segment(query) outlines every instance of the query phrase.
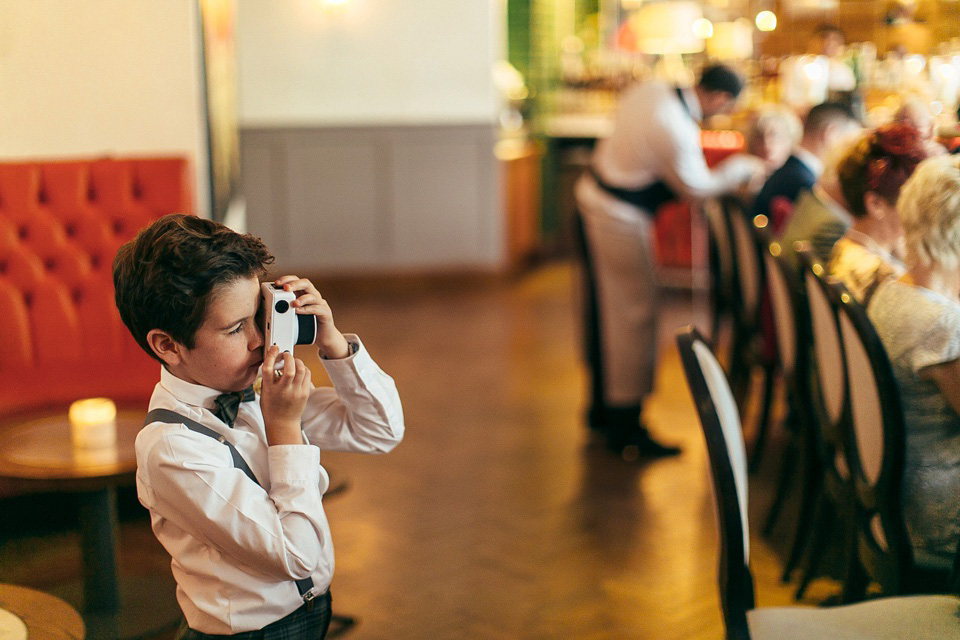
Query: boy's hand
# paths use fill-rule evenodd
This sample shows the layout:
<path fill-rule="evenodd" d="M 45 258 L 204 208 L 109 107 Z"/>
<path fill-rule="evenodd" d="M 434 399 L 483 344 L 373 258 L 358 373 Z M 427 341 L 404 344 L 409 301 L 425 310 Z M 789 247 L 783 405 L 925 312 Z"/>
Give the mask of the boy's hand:
<path fill-rule="evenodd" d="M 331 310 L 329 305 L 322 297 L 316 288 L 308 279 L 287 275 L 276 280 L 274 284 L 288 291 L 294 291 L 298 296 L 292 304 L 297 314 L 311 314 L 316 317 L 317 327 L 317 335 L 314 343 L 319 347 L 321 357 L 329 359 L 341 359 L 350 355 L 349 345 L 345 338 L 335 327 Z"/>
<path fill-rule="evenodd" d="M 276 365 L 281 355 L 277 346 L 273 345 L 265 353 L 262 368 L 262 380 L 260 404 L 263 415 L 268 445 L 295 444 L 303 444 L 300 422 L 310 392 L 313 387 L 309 371 L 302 361 L 294 358 L 288 351 L 282 354 L 282 371 L 276 372 Z"/>

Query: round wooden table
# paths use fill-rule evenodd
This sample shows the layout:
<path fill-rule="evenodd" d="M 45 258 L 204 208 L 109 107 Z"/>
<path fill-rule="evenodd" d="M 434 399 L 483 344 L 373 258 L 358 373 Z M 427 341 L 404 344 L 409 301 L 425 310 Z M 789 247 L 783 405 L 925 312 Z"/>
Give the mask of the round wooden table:
<path fill-rule="evenodd" d="M 29 640 L 82 640 L 86 637 L 84 623 L 80 615 L 72 606 L 55 596 L 28 588 L 7 584 L 0 584 L 0 611 L 15 616 L 24 626 Z"/>
<path fill-rule="evenodd" d="M 117 409 L 117 446 L 102 450 L 77 450 L 72 446 L 66 408 L 7 417 L 0 421 L 0 476 L 30 491 L 75 492 L 79 503 L 80 532 L 84 574 L 82 584 L 55 591 L 80 609 L 92 639 L 137 637 L 175 625 L 181 615 L 175 600 L 175 589 L 171 575 L 118 579 L 117 562 L 117 523 L 116 486 L 134 482 L 136 467 L 134 443 L 145 416 L 144 411 Z"/>

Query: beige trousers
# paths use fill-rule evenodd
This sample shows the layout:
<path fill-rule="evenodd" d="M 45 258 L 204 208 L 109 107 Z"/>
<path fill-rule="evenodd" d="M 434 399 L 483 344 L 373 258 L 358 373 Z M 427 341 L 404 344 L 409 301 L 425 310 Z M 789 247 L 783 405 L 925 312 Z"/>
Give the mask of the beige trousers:
<path fill-rule="evenodd" d="M 605 387 L 604 392 L 606 404 L 616 406 L 638 405 L 652 392 L 657 358 L 658 292 L 653 243 L 654 221 L 648 213 L 613 197 L 601 189 L 588 174 L 578 181 L 575 192 L 579 209 L 582 215 L 596 283 L 601 349 Z"/>

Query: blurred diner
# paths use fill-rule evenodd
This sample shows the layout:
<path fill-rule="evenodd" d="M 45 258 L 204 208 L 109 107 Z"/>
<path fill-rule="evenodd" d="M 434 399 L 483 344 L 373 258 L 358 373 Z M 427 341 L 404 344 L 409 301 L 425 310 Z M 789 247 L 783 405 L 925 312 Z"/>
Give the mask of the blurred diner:
<path fill-rule="evenodd" d="M 860 139 L 838 167 L 838 177 L 852 221 L 851 225 L 833 247 L 829 255 L 828 272 L 843 283 L 860 304 L 866 305 L 878 285 L 888 278 L 901 276 L 905 268 L 899 256 L 902 232 L 896 210 L 896 204 L 901 188 L 919 163 L 929 155 L 925 141 L 915 128 L 904 124 L 889 124 L 881 127 Z"/>
<path fill-rule="evenodd" d="M 916 553 L 928 553 L 948 559 L 956 554 L 960 537 L 960 300 L 960 168 L 960 158 L 948 157 L 924 160 L 904 186 L 896 206 L 903 232 L 905 273 L 879 283 L 867 310 L 892 364 L 898 383 L 906 424 L 906 466 L 903 483 L 903 509 L 910 538 Z"/>

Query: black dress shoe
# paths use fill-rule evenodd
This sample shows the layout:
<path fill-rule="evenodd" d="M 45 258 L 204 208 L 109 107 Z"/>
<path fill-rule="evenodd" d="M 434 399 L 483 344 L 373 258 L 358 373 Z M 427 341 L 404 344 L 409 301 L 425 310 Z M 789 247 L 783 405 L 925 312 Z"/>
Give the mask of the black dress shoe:
<path fill-rule="evenodd" d="M 640 459 L 655 459 L 675 456 L 680 454 L 682 450 L 678 447 L 660 443 L 653 439 L 647 431 L 643 428 L 621 437 L 612 437 L 608 439 L 608 449 L 628 462 L 634 462 Z"/>

